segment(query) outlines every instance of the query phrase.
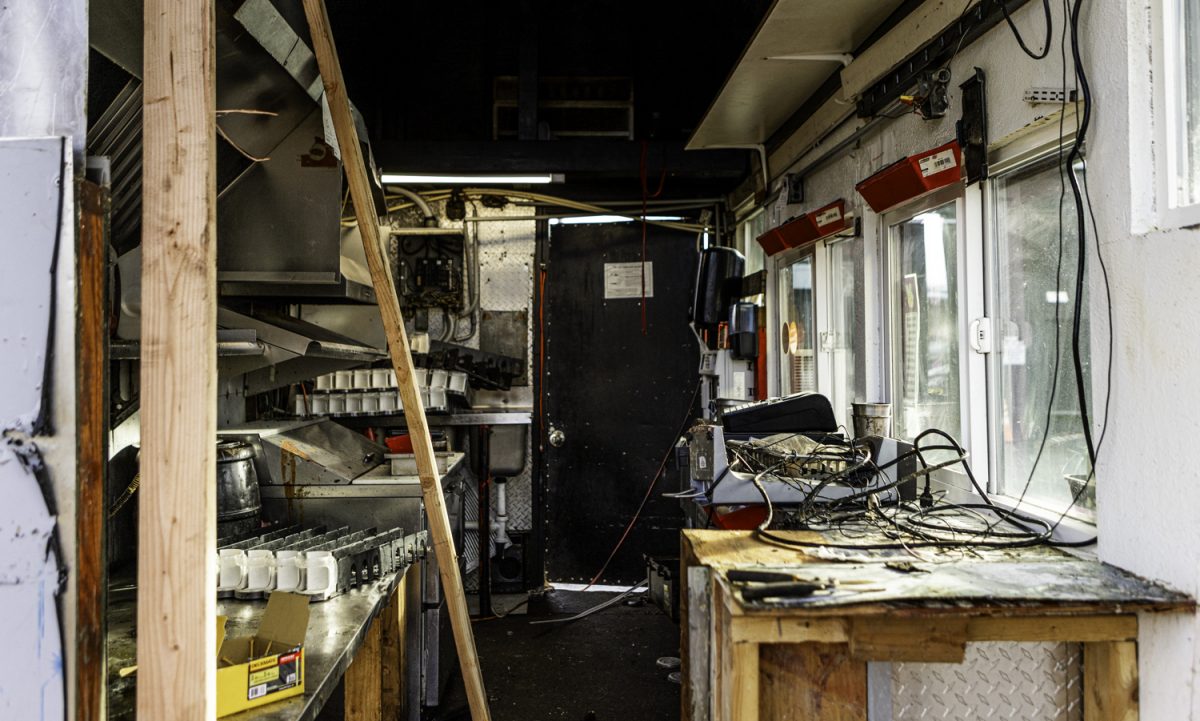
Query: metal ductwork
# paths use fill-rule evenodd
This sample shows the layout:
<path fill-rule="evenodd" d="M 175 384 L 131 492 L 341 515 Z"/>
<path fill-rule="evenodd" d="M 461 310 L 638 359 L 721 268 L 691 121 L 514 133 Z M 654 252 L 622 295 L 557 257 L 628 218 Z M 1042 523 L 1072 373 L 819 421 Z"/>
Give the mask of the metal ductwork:
<path fill-rule="evenodd" d="M 374 294 L 361 260 L 342 255 L 343 237 L 340 226 L 342 176 L 340 162 L 326 141 L 320 101 L 322 86 L 314 56 L 307 41 L 307 26 L 299 0 L 219 0 L 216 7 L 217 93 L 218 280 L 220 296 L 286 300 L 304 299 L 325 302 L 374 302 Z M 89 155 L 109 157 L 113 187 L 112 239 L 117 252 L 123 254 L 140 244 L 141 208 L 142 98 L 140 55 L 128 51 L 141 45 L 141 1 L 92 0 L 93 47 L 133 76 L 89 131 Z M 361 139 L 368 138 L 360 116 L 355 115 Z M 376 187 L 377 201 L 382 208 L 382 187 Z"/>

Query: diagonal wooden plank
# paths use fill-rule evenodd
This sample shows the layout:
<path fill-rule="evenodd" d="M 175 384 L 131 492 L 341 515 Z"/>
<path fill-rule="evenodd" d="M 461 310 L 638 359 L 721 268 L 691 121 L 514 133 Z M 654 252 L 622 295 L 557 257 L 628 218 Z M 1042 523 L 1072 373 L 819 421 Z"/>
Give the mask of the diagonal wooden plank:
<path fill-rule="evenodd" d="M 411 352 L 395 287 L 386 264 L 380 240 L 380 232 L 365 163 L 354 124 L 324 0 L 304 0 L 304 7 L 343 163 L 371 277 L 388 343 L 416 459 L 432 539 L 447 603 L 472 717 L 476 721 L 487 721 L 490 716 L 461 577 L 426 417 L 414 377 Z"/>

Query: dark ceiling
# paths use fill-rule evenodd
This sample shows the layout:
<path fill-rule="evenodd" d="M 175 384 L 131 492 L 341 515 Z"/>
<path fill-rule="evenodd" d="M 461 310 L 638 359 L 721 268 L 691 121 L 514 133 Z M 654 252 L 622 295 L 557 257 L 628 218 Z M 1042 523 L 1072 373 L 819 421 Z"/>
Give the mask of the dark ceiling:
<path fill-rule="evenodd" d="M 643 165 L 653 191 L 662 176 L 664 198 L 712 197 L 730 192 L 749 171 L 749 152 L 738 150 L 684 152 L 683 148 L 770 5 L 770 0 L 569 0 L 500 0 L 474 3 L 326 1 L 351 98 L 364 117 L 375 159 L 381 169 L 437 173 L 562 172 L 567 182 L 553 188 L 555 194 L 583 199 L 639 197 Z M 249 0 L 218 0 L 218 100 L 226 105 L 280 111 L 307 99 L 279 70 L 234 17 Z M 141 3 L 137 0 L 93 0 L 91 11 L 93 53 L 89 76 L 89 119 L 94 123 L 132 77 L 140 77 L 142 53 Z M 268 0 L 302 41 L 309 42 L 300 0 Z M 235 134 L 247 144 L 263 139 L 253 126 Z M 243 164 L 241 156 L 219 143 L 236 162 L 225 162 L 236 171 Z M 595 109 L 595 99 L 618 99 L 624 104 Z M 276 122 L 233 116 L 223 124 Z"/>
<path fill-rule="evenodd" d="M 369 3 L 333 1 L 328 6 L 351 97 L 364 116 L 382 168 L 433 172 L 546 171 L 566 173 L 571 190 L 628 195 L 637 185 L 643 140 L 647 142 L 648 166 L 668 170 L 668 196 L 729 191 L 749 167 L 743 151 L 705 151 L 686 153 L 681 150 L 770 4 L 767 0 L 627 0 L 551 2 L 533 0 L 469 3 Z M 559 78 L 559 85 L 577 86 L 583 78 L 628 78 L 633 90 L 633 139 L 562 137 L 562 119 L 546 108 L 536 109 L 535 137 L 518 141 L 514 133 L 529 116 L 531 105 L 511 110 L 513 137 L 495 138 L 493 106 L 496 77 L 517 77 L 540 77 L 538 96 L 547 100 L 547 78 Z"/>

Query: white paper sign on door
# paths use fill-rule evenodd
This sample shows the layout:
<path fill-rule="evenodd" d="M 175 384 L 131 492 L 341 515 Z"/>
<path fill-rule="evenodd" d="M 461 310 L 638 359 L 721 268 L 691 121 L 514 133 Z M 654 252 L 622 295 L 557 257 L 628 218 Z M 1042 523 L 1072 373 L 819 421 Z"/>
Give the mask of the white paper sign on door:
<path fill-rule="evenodd" d="M 630 262 L 626 263 L 604 263 L 604 299 L 641 298 L 643 294 L 642 282 L 643 278 L 643 264 L 639 262 Z M 653 297 L 653 262 L 644 263 L 645 297 Z"/>

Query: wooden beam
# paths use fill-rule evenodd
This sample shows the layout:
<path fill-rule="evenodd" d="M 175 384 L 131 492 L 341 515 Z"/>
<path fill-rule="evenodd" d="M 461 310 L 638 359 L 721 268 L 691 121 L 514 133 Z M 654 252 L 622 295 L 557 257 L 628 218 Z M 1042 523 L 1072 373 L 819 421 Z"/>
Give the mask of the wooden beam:
<path fill-rule="evenodd" d="M 1036 616 L 985 616 L 966 619 L 965 642 L 1000 641 L 1037 642 L 1083 642 L 1137 640 L 1137 618 L 1134 614 L 1120 615 Z M 850 639 L 850 622 L 846 618 L 833 616 L 811 617 L 773 615 L 734 616 L 732 633 L 733 641 L 768 644 L 803 643 L 848 643 Z M 899 627 L 913 623 L 914 619 L 889 617 L 888 624 Z M 938 616 L 925 620 L 936 625 Z"/>
<path fill-rule="evenodd" d="M 105 619 L 107 578 L 104 529 L 108 518 L 105 499 L 108 423 L 106 400 L 108 313 L 106 286 L 108 241 L 106 229 L 109 202 L 107 189 L 83 180 L 79 185 L 80 229 L 77 253 L 77 340 L 77 511 L 76 556 L 77 613 L 76 721 L 102 721 L 107 687 Z"/>
<path fill-rule="evenodd" d="M 215 545 L 216 321 L 215 234 L 215 71 L 214 0 L 145 0 L 142 266 L 140 518 L 139 529 L 137 718 L 209 721 L 215 717 L 216 578 L 212 555 Z"/>
<path fill-rule="evenodd" d="M 354 123 L 324 0 L 303 0 L 304 7 L 347 179 L 364 250 L 388 343 L 415 455 L 429 527 L 447 604 L 472 718 L 476 721 L 486 721 L 490 715 L 455 548 L 428 425 L 414 376 L 411 352 L 395 287 L 385 260 L 371 188 Z"/>
<path fill-rule="evenodd" d="M 967 619 L 944 618 L 924 620 L 901 620 L 884 616 L 876 617 L 850 618 L 849 657 L 859 661 L 962 663 L 965 655 Z"/>
<path fill-rule="evenodd" d="M 1084 674 L 1084 721 L 1136 721 L 1139 717 L 1139 684 L 1136 642 L 1100 642 L 1084 644 L 1083 670 Z"/>
<path fill-rule="evenodd" d="M 381 653 L 382 618 L 376 618 L 368 628 L 363 642 L 357 651 L 344 677 L 344 721 L 382 721 L 382 694 Z"/>

